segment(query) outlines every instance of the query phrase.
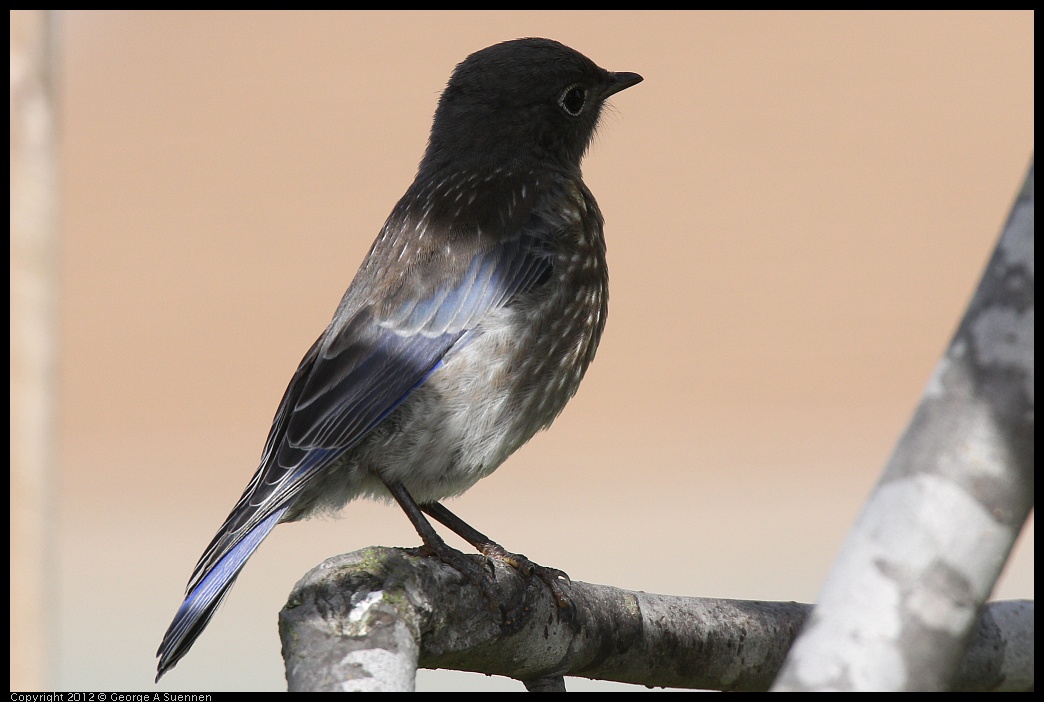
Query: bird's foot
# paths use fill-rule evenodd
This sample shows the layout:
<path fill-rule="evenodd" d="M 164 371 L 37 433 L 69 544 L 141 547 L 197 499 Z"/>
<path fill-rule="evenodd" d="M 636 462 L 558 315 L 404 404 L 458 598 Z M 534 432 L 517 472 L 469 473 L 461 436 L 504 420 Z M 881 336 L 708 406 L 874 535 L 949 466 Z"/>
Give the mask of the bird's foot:
<path fill-rule="evenodd" d="M 425 557 L 433 557 L 457 571 L 465 581 L 480 589 L 495 609 L 499 606 L 492 569 L 488 563 L 484 565 L 479 563 L 475 557 L 470 557 L 440 540 L 426 543 L 417 549 L 418 554 Z"/>
<path fill-rule="evenodd" d="M 493 609 L 503 609 L 495 582 L 494 560 L 510 567 L 526 579 L 536 577 L 545 583 L 563 616 L 573 611 L 575 606 L 563 586 L 571 584 L 570 578 L 564 571 L 539 565 L 523 555 L 509 552 L 498 544 L 491 542 L 483 545 L 479 550 L 487 560 L 485 567 L 475 559 L 451 547 L 442 540 L 426 543 L 417 550 L 418 554 L 425 557 L 433 557 L 457 571 L 467 582 L 481 590 Z"/>
<path fill-rule="evenodd" d="M 516 570 L 521 575 L 527 578 L 536 577 L 543 581 L 550 591 L 559 609 L 573 608 L 573 603 L 563 588 L 563 584 L 570 585 L 572 581 L 564 571 L 539 565 L 523 555 L 509 552 L 498 544 L 491 542 L 482 546 L 479 550 L 488 558 L 502 562 Z"/>

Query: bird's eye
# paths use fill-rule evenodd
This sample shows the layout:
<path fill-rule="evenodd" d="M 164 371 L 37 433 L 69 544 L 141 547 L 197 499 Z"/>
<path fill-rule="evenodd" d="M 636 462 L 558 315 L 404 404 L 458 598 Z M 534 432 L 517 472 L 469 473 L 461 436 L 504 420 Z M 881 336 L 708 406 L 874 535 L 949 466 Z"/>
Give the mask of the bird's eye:
<path fill-rule="evenodd" d="M 571 116 L 578 116 L 585 104 L 587 96 L 586 90 L 581 85 L 573 85 L 564 90 L 559 100 L 560 106 Z"/>

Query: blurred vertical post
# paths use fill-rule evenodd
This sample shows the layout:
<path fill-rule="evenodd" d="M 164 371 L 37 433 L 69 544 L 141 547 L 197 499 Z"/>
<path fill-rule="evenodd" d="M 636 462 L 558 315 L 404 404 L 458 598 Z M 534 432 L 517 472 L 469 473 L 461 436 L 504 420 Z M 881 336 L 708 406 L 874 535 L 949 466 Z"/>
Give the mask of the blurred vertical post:
<path fill-rule="evenodd" d="M 10 16 L 10 111 L 11 255 L 10 310 L 11 392 L 10 399 L 11 463 L 10 486 L 10 674 L 11 690 L 42 690 L 50 688 L 47 666 L 47 611 L 50 600 L 46 563 L 50 475 L 54 443 L 57 280 L 56 152 L 50 38 L 51 16 L 46 10 L 11 11 Z"/>

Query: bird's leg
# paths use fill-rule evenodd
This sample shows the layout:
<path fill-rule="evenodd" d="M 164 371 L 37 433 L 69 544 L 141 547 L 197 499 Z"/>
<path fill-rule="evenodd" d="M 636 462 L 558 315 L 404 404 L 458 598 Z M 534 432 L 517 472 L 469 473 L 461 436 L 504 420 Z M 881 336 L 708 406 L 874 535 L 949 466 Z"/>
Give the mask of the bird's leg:
<path fill-rule="evenodd" d="M 553 595 L 558 606 L 563 608 L 571 606 L 571 601 L 562 588 L 561 581 L 571 582 L 567 574 L 560 570 L 539 565 L 522 555 L 509 552 L 491 539 L 469 525 L 437 501 L 418 505 L 420 509 L 450 529 L 473 546 L 486 557 L 504 562 L 526 577 L 536 576 L 545 583 Z"/>
<path fill-rule="evenodd" d="M 486 570 L 462 553 L 446 544 L 423 515 L 419 506 L 406 489 L 400 482 L 387 481 L 382 478 L 383 483 L 405 513 L 421 537 L 428 555 L 433 555 L 462 574 L 469 581 L 482 589 L 494 601 Z"/>

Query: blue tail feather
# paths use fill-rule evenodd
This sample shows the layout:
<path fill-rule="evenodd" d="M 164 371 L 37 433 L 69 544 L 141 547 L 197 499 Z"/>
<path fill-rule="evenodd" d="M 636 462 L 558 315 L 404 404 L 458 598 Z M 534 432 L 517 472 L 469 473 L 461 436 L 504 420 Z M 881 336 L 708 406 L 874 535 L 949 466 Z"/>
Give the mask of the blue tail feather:
<path fill-rule="evenodd" d="M 248 559 L 290 506 L 286 505 L 274 512 L 250 531 L 219 560 L 188 593 L 165 634 L 157 654 L 160 658 L 156 680 L 176 664 L 189 649 L 207 624 Z"/>

